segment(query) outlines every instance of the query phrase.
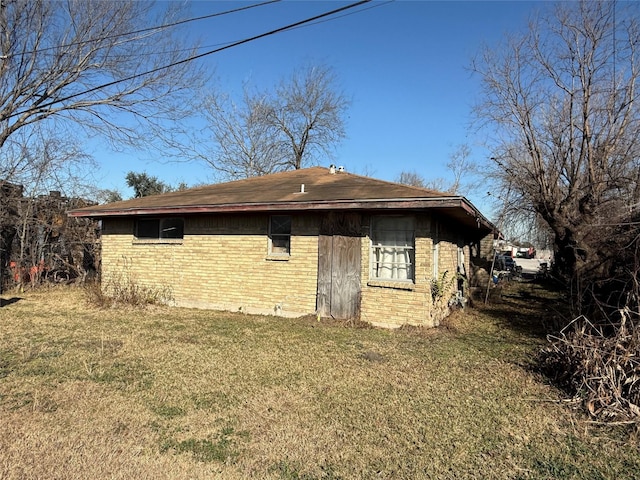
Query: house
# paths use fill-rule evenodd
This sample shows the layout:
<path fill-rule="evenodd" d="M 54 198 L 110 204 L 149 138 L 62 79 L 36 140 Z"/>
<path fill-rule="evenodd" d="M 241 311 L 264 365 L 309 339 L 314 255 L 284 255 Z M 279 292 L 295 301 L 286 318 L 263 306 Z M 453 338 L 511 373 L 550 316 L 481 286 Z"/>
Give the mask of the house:
<path fill-rule="evenodd" d="M 463 302 L 479 272 L 486 273 L 495 228 L 466 198 L 351 174 L 333 167 L 308 168 L 74 210 L 68 213 L 74 217 L 91 217 L 102 220 L 102 280 L 104 290 L 123 279 L 168 292 L 173 305 L 288 316 L 315 315 L 340 319 L 357 318 L 375 325 L 391 327 L 407 324 L 434 326 L 448 313 L 451 304 Z"/>

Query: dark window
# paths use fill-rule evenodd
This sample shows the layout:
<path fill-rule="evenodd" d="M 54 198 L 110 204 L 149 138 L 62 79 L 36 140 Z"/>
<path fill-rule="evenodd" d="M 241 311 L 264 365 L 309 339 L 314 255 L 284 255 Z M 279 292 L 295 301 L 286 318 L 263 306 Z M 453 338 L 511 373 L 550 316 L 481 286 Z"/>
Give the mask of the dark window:
<path fill-rule="evenodd" d="M 183 219 L 179 218 L 167 218 L 160 221 L 160 238 L 165 238 L 178 239 L 183 238 L 184 230 L 184 223 Z"/>
<path fill-rule="evenodd" d="M 164 238 L 171 239 L 179 239 L 183 238 L 184 232 L 184 220 L 181 218 L 154 218 L 150 219 L 139 219 L 136 221 L 135 234 L 136 238 L 141 239 L 160 239 Z"/>
<path fill-rule="evenodd" d="M 159 238 L 159 219 L 139 219 L 136 223 L 136 237 L 141 238 L 148 239 Z"/>
<path fill-rule="evenodd" d="M 269 253 L 274 254 L 290 254 L 291 226 L 291 216 L 281 215 L 275 215 L 270 217 L 269 235 L 270 243 L 270 249 Z"/>

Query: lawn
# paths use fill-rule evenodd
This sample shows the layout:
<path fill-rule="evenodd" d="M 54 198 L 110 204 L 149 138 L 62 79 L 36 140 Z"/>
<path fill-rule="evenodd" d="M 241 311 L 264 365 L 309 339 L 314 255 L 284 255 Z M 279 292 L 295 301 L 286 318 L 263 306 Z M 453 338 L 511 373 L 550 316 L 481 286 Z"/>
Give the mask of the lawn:
<path fill-rule="evenodd" d="M 530 356 L 545 339 L 539 334 L 540 304 L 548 310 L 552 302 L 543 291 L 528 291 L 526 300 L 515 290 L 490 307 L 457 312 L 442 328 L 426 330 L 411 328 L 392 331 L 311 319 L 287 319 L 155 306 L 99 309 L 88 304 L 81 289 L 51 289 L 18 294 L 0 307 L 0 479 L 243 479 L 371 479 L 612 479 L 634 478 L 640 470 L 640 449 L 630 433 L 594 425 L 531 369 Z"/>

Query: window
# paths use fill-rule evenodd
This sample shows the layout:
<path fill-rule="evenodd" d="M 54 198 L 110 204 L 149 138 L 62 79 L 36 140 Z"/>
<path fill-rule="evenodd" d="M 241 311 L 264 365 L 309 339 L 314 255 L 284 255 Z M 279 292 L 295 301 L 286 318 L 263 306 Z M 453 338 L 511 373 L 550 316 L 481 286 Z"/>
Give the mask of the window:
<path fill-rule="evenodd" d="M 458 273 L 462 275 L 466 275 L 465 255 L 464 251 L 464 247 L 459 246 L 458 249 L 458 256 L 457 254 L 458 259 L 457 264 L 458 262 L 458 267 L 457 269 Z"/>
<path fill-rule="evenodd" d="M 279 255 L 290 255 L 291 226 L 291 216 L 283 215 L 275 215 L 270 217 L 269 232 L 269 253 Z"/>
<path fill-rule="evenodd" d="M 440 275 L 439 272 L 439 252 L 440 248 L 439 239 L 439 227 L 438 222 L 434 220 L 433 234 L 432 245 L 432 278 L 438 280 Z"/>
<path fill-rule="evenodd" d="M 135 235 L 138 239 L 182 239 L 184 235 L 184 220 L 181 218 L 146 218 L 136 220 Z"/>
<path fill-rule="evenodd" d="M 414 281 L 414 246 L 415 242 L 414 221 L 413 217 L 399 216 L 389 216 L 387 217 L 373 217 L 371 229 L 371 271 L 370 275 L 372 279 L 406 281 Z"/>

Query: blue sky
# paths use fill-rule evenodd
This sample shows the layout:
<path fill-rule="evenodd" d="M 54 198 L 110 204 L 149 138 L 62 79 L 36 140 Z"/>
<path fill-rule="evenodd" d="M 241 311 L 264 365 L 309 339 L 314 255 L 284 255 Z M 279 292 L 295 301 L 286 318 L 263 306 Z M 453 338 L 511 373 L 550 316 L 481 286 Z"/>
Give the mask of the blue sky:
<path fill-rule="evenodd" d="M 487 153 L 481 145 L 481 138 L 470 128 L 471 108 L 478 96 L 478 80 L 468 69 L 472 57 L 483 43 L 493 45 L 508 32 L 515 32 L 526 28 L 529 15 L 551 4 L 545 2 L 515 1 L 407 1 L 376 1 L 352 10 L 342 17 L 271 36 L 206 57 L 199 61 L 214 74 L 215 81 L 210 87 L 240 95 L 244 81 L 260 89 L 271 87 L 302 65 L 318 63 L 333 67 L 344 94 L 352 99 L 346 126 L 347 139 L 337 148 L 335 158 L 325 162 L 344 166 L 348 171 L 392 181 L 403 171 L 415 171 L 427 179 L 449 176 L 445 165 L 459 144 L 467 144 L 471 149 L 471 159 L 480 162 L 486 161 Z M 253 36 L 351 3 L 339 1 L 295 1 L 291 0 L 243 12 L 192 23 L 189 28 L 205 48 Z M 211 182 L 214 178 L 212 171 L 199 164 L 169 164 L 151 160 L 146 152 L 115 153 L 97 150 L 96 157 L 103 168 L 96 174 L 104 188 L 119 190 L 126 199 L 133 194 L 123 180 L 128 171 L 145 171 L 170 184 L 185 182 L 190 185 Z M 193 16 L 205 15 L 237 7 L 239 2 L 198 1 L 190 3 Z M 468 195 L 488 216 L 484 191 Z"/>

